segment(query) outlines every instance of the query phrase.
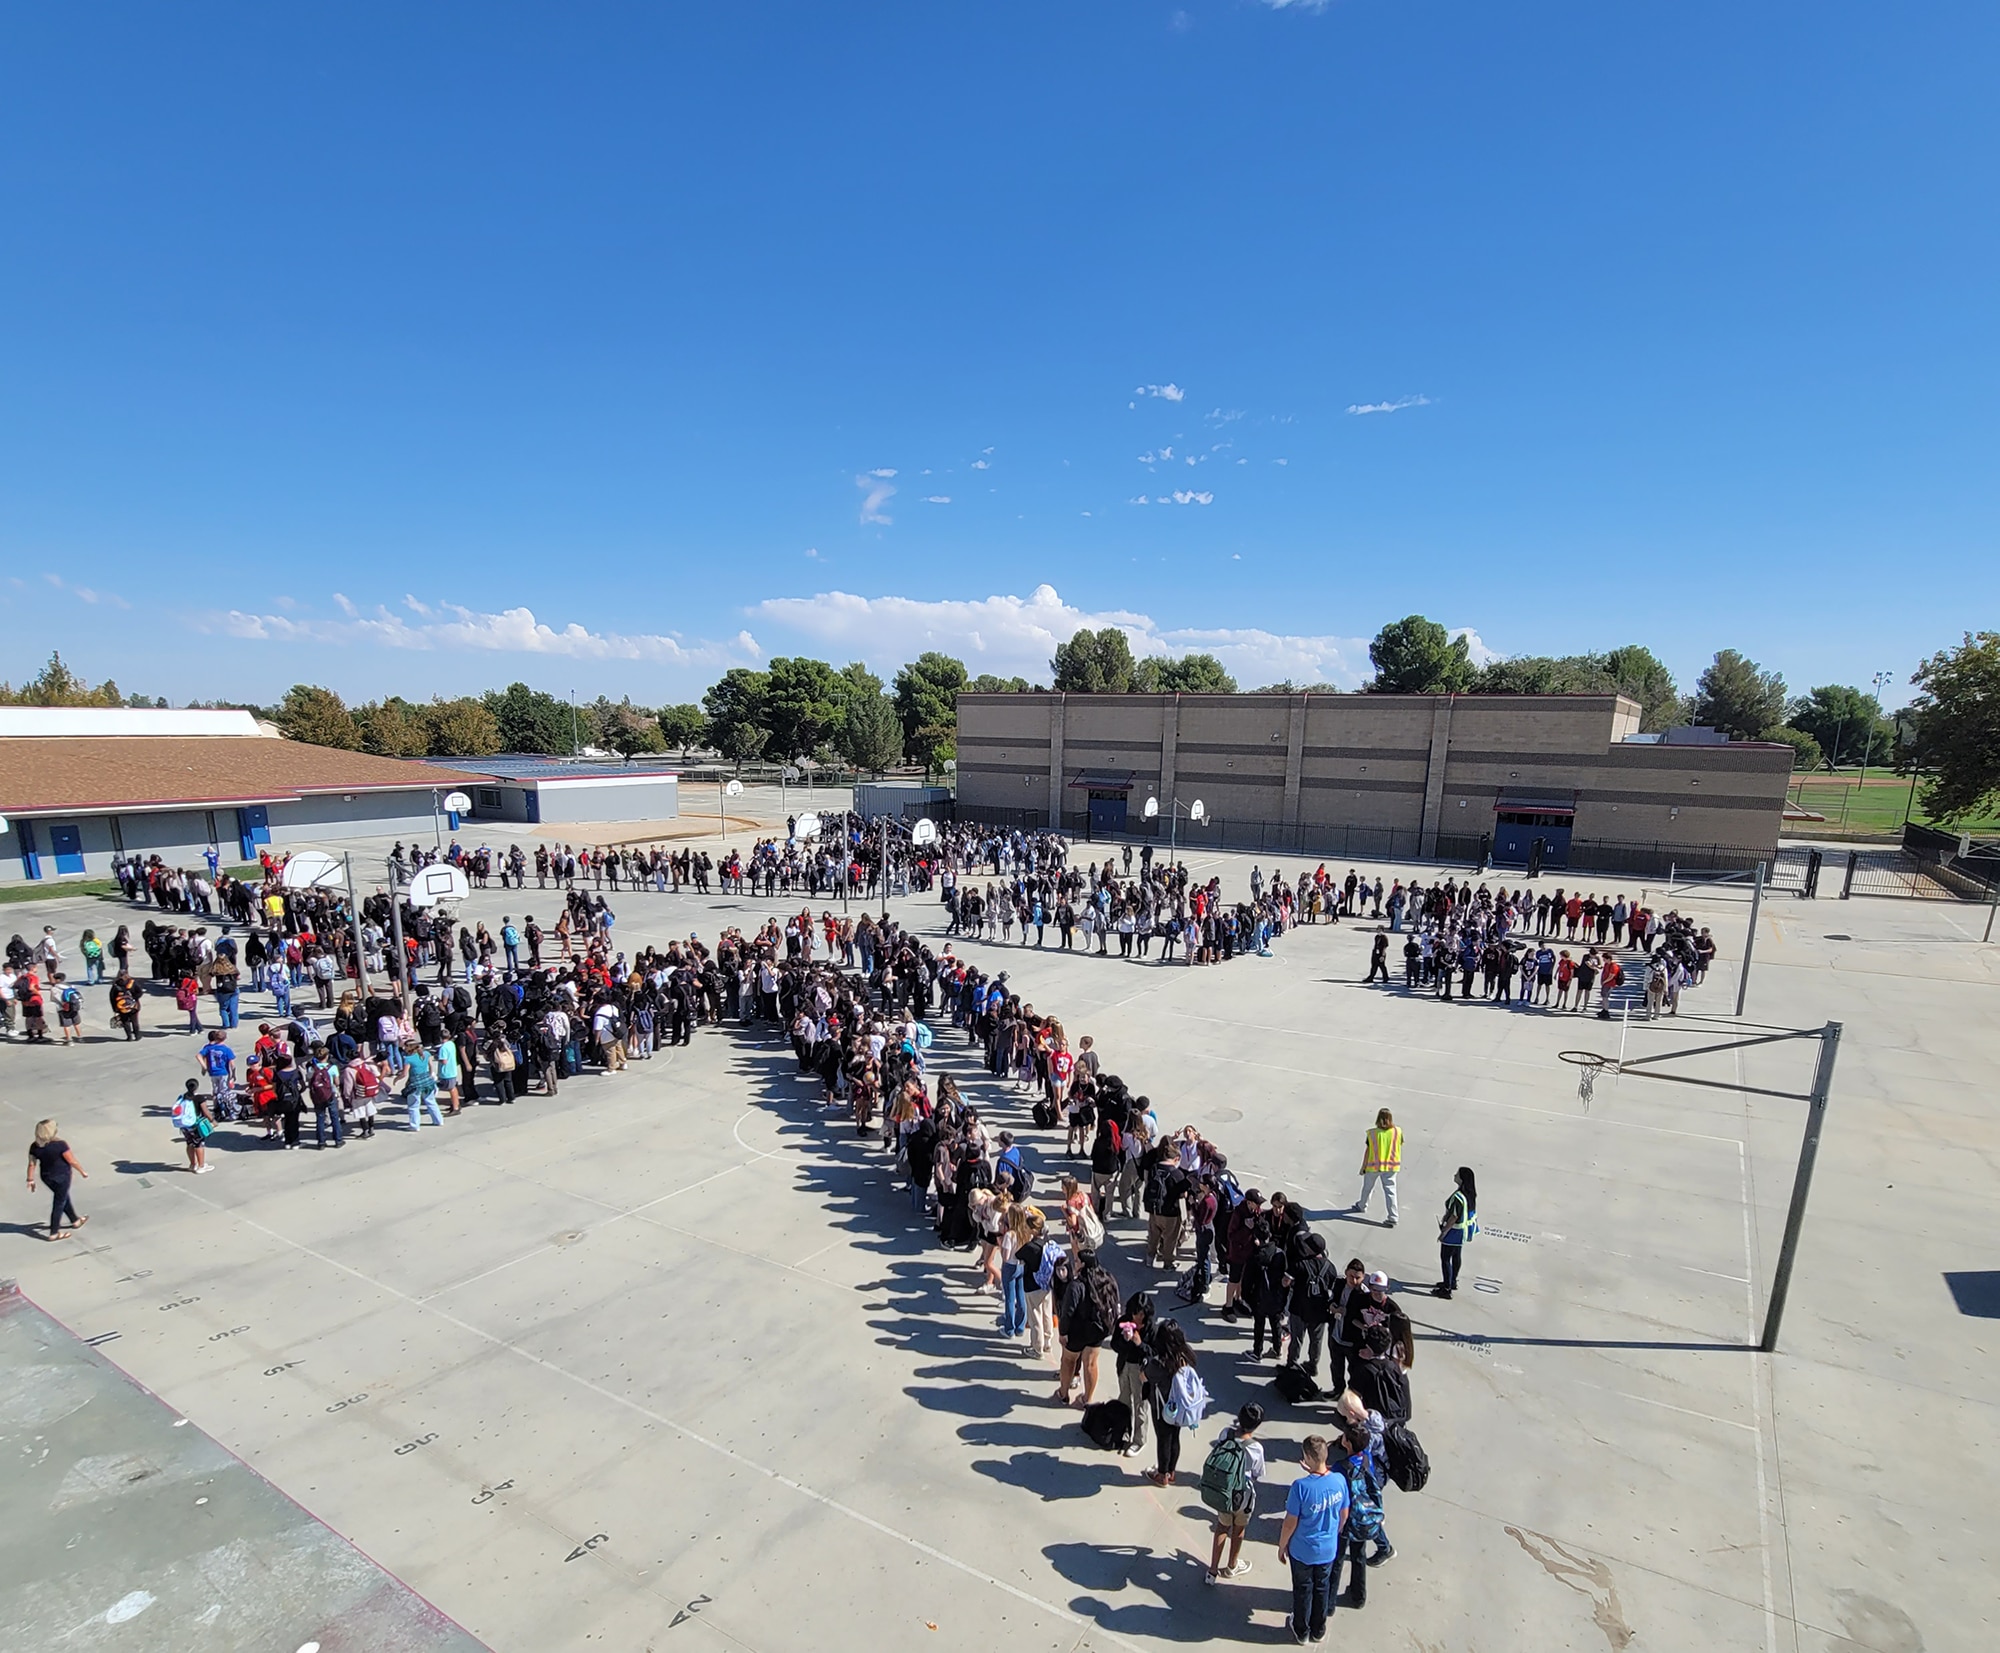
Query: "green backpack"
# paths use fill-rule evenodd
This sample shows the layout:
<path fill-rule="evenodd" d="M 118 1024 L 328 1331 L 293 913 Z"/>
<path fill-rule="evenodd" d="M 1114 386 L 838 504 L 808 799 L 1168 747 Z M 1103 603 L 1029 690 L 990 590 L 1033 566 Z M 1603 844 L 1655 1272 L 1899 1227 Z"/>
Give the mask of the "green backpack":
<path fill-rule="evenodd" d="M 1203 1502 L 1218 1513 L 1233 1514 L 1249 1509 L 1254 1493 L 1249 1452 L 1246 1444 L 1231 1432 L 1220 1437 L 1210 1451 L 1203 1465 L 1200 1490 Z"/>

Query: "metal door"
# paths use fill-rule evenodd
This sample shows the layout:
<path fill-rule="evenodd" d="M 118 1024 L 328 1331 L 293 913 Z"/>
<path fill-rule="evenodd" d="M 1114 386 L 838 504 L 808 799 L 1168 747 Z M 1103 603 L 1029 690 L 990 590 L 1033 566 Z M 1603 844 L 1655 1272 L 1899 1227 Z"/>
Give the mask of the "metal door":
<path fill-rule="evenodd" d="M 1495 864 L 1527 867 L 1536 839 L 1543 841 L 1541 866 L 1545 871 L 1567 867 L 1574 817 L 1522 812 L 1500 812 L 1496 817 L 1492 857 Z"/>
<path fill-rule="evenodd" d="M 1127 825 L 1127 797 L 1123 793 L 1114 795 L 1092 794 L 1089 800 L 1089 819 L 1091 835 L 1124 833 Z"/>
<path fill-rule="evenodd" d="M 55 859 L 56 874 L 81 874 L 85 869 L 78 826 L 74 824 L 53 824 L 50 828 L 51 849 Z"/>

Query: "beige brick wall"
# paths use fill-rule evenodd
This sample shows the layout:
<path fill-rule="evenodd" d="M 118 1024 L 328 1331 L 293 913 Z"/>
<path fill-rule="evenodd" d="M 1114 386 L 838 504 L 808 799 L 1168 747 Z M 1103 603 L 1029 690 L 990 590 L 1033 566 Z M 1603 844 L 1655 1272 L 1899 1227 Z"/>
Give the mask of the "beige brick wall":
<path fill-rule="evenodd" d="M 1638 725 L 1639 707 L 1622 696 L 1061 696 L 1044 694 L 960 696 L 958 795 L 966 804 L 1043 810 L 1055 794 L 1066 812 L 1083 812 L 1087 795 L 1068 784 L 1083 769 L 1131 772 L 1133 820 L 1148 794 L 1167 790 L 1168 729 L 1172 729 L 1172 793 L 1185 804 L 1199 797 L 1217 820 L 1423 829 L 1427 786 L 1436 804 L 1430 831 L 1472 836 L 1492 830 L 1495 800 L 1505 793 L 1576 799 L 1576 838 L 1630 844 L 1662 842 L 1769 851 L 1775 848 L 1790 765 L 1790 749 L 1747 745 L 1707 747 L 1619 744 Z M 1062 767 L 1051 788 L 1051 729 L 1062 718 Z M 1434 736 L 1444 757 L 1441 775 L 1432 771 Z"/>

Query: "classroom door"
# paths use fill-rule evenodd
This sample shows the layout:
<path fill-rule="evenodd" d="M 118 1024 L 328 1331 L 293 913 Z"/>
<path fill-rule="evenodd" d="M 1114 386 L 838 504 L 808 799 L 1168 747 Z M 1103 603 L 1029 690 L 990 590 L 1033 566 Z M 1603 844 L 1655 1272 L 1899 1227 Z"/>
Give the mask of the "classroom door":
<path fill-rule="evenodd" d="M 50 829 L 51 850 L 55 859 L 55 870 L 58 875 L 83 873 L 85 868 L 80 839 L 80 828 L 74 824 L 53 824 Z"/>

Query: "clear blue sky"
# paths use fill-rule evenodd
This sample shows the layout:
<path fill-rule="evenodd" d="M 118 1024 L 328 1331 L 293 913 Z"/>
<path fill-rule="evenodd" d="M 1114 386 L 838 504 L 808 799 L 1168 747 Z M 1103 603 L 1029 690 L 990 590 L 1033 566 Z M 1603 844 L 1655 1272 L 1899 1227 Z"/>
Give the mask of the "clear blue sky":
<path fill-rule="evenodd" d="M 19 680 L 55 645 L 88 674 L 167 696 L 273 697 L 300 678 L 361 698 L 531 683 L 655 702 L 696 694 L 724 665 L 795 651 L 890 665 L 928 643 L 1032 676 L 1052 636 L 1106 614 L 1166 648 L 1215 647 L 1248 685 L 1282 675 L 1356 681 L 1381 623 L 1419 610 L 1508 654 L 1651 643 L 1688 682 L 1718 646 L 1737 646 L 1802 687 L 1896 671 L 2000 616 L 1997 11 L 1990 5 L 1330 3 L 923 4 L 8 6 L 0 14 L 0 674 Z"/>

